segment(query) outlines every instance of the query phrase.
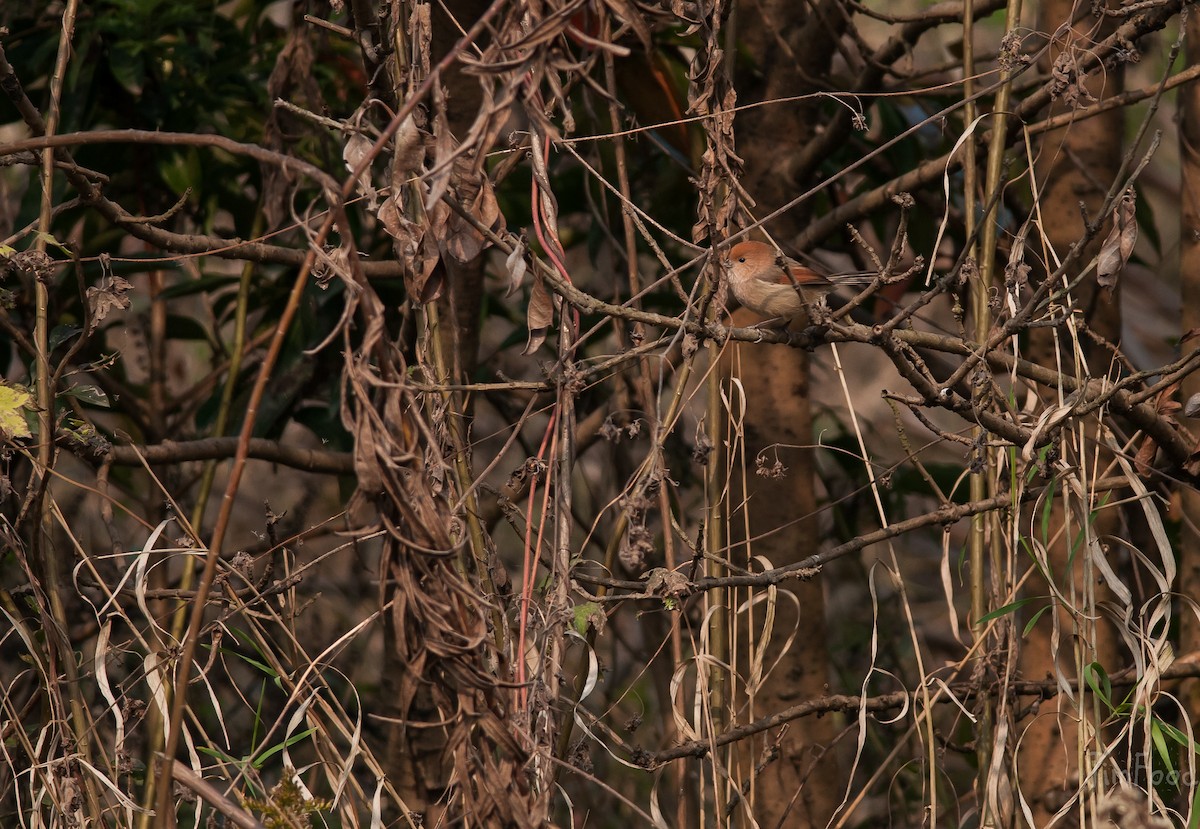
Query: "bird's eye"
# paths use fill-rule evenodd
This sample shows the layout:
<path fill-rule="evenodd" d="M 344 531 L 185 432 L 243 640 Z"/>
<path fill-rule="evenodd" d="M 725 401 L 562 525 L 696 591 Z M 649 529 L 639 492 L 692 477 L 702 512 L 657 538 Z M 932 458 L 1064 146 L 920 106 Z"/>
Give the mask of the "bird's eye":
<path fill-rule="evenodd" d="M 744 257 L 739 257 L 738 262 L 741 263 L 745 263 L 746 261 L 746 257 L 742 256 Z"/>

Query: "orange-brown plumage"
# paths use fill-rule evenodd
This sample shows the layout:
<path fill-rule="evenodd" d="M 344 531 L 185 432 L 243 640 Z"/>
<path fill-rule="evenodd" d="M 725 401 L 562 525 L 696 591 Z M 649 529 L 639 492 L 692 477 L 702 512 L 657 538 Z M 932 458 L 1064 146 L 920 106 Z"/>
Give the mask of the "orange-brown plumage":
<path fill-rule="evenodd" d="M 730 248 L 726 261 L 729 289 L 740 304 L 764 316 L 789 319 L 800 314 L 806 304 L 829 292 L 836 285 L 830 279 L 786 257 L 781 260 L 775 248 L 762 242 L 746 240 Z"/>

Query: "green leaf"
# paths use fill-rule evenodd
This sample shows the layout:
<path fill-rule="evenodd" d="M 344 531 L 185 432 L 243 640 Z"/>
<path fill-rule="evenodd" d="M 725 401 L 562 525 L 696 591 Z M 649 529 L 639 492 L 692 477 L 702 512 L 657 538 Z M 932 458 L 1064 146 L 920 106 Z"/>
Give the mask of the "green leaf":
<path fill-rule="evenodd" d="M 1166 736 L 1182 747 L 1190 751 L 1200 754 L 1200 746 L 1184 732 L 1178 728 L 1166 722 L 1158 721 Z"/>
<path fill-rule="evenodd" d="M 111 404 L 107 395 L 99 386 L 88 384 L 77 384 L 62 391 L 60 396 L 73 397 L 86 403 L 104 408 L 110 408 Z"/>
<path fill-rule="evenodd" d="M 216 649 L 218 653 L 234 657 L 258 669 L 262 672 L 276 678 L 279 676 L 276 673 L 269 665 L 240 653 L 232 649 L 221 647 Z M 205 646 L 210 648 L 212 646 Z"/>
<path fill-rule="evenodd" d="M 253 761 L 252 765 L 257 769 L 261 770 L 266 762 L 274 755 L 310 736 L 316 731 L 315 727 L 298 733 L 290 737 L 283 742 L 267 749 Z"/>
<path fill-rule="evenodd" d="M 194 340 L 206 342 L 212 342 L 212 336 L 202 323 L 192 317 L 181 315 L 168 315 L 167 322 L 172 339 L 187 340 Z"/>
<path fill-rule="evenodd" d="M 53 246 L 69 257 L 72 256 L 72 252 L 61 242 L 56 237 L 49 233 L 40 231 L 35 234 L 36 239 L 43 241 L 48 244 Z"/>
<path fill-rule="evenodd" d="M 1042 615 L 1053 607 L 1052 602 L 1039 609 L 1028 621 L 1022 631 L 1022 638 L 1027 637 Z"/>
<path fill-rule="evenodd" d="M 143 93 L 146 78 L 145 63 L 141 55 L 134 49 L 127 48 L 128 40 L 123 43 L 109 48 L 108 59 L 109 68 L 116 80 L 133 96 L 138 97 Z"/>
<path fill-rule="evenodd" d="M 1041 536 L 1044 545 L 1049 543 L 1050 528 L 1053 506 L 1056 497 L 1057 481 L 1052 480 L 1047 489 L 1042 509 L 1041 522 Z"/>
<path fill-rule="evenodd" d="M 1112 689 L 1110 679 L 1102 665 L 1094 661 L 1085 666 L 1084 672 L 1085 680 L 1096 696 L 1112 711 L 1115 707 L 1112 702 Z"/>
<path fill-rule="evenodd" d="M 82 329 L 80 327 L 71 325 L 58 325 L 53 328 L 48 337 L 48 345 L 51 352 L 81 333 Z"/>
<path fill-rule="evenodd" d="M 1014 612 L 1033 602 L 1050 598 L 1047 596 L 1034 596 L 1021 599 L 996 609 L 986 614 L 978 619 L 975 624 L 981 624 Z"/>
<path fill-rule="evenodd" d="M 223 752 L 218 749 L 200 745 L 195 747 L 199 753 L 208 755 L 217 759 L 224 763 L 228 763 L 240 766 L 240 762 L 235 758 Z"/>
<path fill-rule="evenodd" d="M 598 633 L 602 631 L 607 618 L 599 604 L 595 602 L 586 602 L 573 606 L 573 626 L 580 635 L 586 635 L 590 626 Z"/>
<path fill-rule="evenodd" d="M 1156 751 L 1163 763 L 1169 773 L 1174 773 L 1174 768 L 1170 753 L 1162 729 L 1162 723 L 1156 718 L 1152 718 L 1150 723 L 1152 740 Z"/>

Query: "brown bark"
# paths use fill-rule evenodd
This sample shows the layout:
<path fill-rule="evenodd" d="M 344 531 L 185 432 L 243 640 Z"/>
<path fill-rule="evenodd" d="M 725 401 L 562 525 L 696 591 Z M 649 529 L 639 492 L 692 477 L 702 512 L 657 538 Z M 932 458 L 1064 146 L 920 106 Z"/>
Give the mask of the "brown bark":
<path fill-rule="evenodd" d="M 789 730 L 746 742 L 741 768 L 755 780 L 748 793 L 756 819 L 762 827 L 824 825 L 834 812 L 842 786 L 838 766 L 831 754 L 814 763 L 834 737 L 834 723 L 826 718 L 794 723 Z M 814 91 L 811 79 L 826 77 L 846 21 L 834 3 L 801 4 L 786 0 L 760 0 L 739 8 L 738 32 L 748 54 L 759 56 L 758 76 L 746 79 L 739 90 L 739 104 Z M 789 473 L 776 481 L 747 472 L 747 492 L 732 494 L 734 509 L 745 500 L 746 521 L 738 510 L 730 518 L 732 541 L 736 544 L 746 524 L 752 537 L 782 528 L 733 553 L 736 561 L 747 555 L 764 556 L 776 566 L 798 561 L 815 552 L 818 534 L 813 518 L 793 523 L 797 516 L 812 516 L 816 507 L 810 450 L 781 450 Z M 746 463 L 752 465 L 757 454 L 773 444 L 808 446 L 812 441 L 808 362 L 804 352 L 776 346 L 739 346 L 741 359 L 732 359 L 749 401 L 746 417 Z M 791 201 L 802 188 L 796 169 L 804 142 L 810 138 L 816 103 L 755 108 L 737 116 L 738 153 L 747 161 L 743 184 L 757 203 L 754 214 L 762 216 Z M 773 665 L 796 619 L 793 607 L 800 608 L 800 634 L 755 694 L 754 707 L 761 714 L 825 693 L 829 677 L 829 655 L 826 648 L 823 591 L 819 580 L 787 585 L 797 601 L 779 601 L 780 615 L 763 664 Z M 805 221 L 802 208 L 784 215 L 768 228 L 784 245 L 799 232 Z M 779 739 L 780 756 L 757 771 L 764 752 Z M 743 311 L 736 316 L 737 324 L 754 324 L 753 314 Z M 761 631 L 749 630 L 748 637 L 758 645 Z"/>
<path fill-rule="evenodd" d="M 442 318 L 457 322 L 447 350 L 453 357 L 453 364 L 459 377 L 466 379 L 471 377 L 477 364 L 480 330 L 480 311 L 482 302 L 486 252 L 463 264 L 444 254 L 447 288 L 441 303 Z M 459 27 L 467 28 L 478 19 L 490 4 L 490 0 L 452 0 L 452 3 L 432 3 L 432 61 L 438 61 L 456 43 L 461 33 Z M 446 93 L 447 120 L 454 135 L 461 140 L 467 133 L 482 105 L 482 93 L 478 77 L 462 72 L 456 64 L 443 76 Z"/>
<path fill-rule="evenodd" d="M 1186 332 L 1200 327 L 1200 84 L 1192 82 L 1181 89 L 1178 99 L 1181 111 L 1180 132 L 1180 149 L 1182 184 L 1180 195 L 1180 269 L 1182 330 Z M 1181 489 L 1181 523 L 1179 584 L 1177 589 L 1182 596 L 1200 596 L 1200 493 L 1188 486 Z M 1185 611 L 1180 616 L 1180 652 L 1188 652 L 1200 646 L 1200 623 L 1193 614 Z M 1193 66 L 1200 62 L 1200 16 L 1191 13 L 1186 20 L 1186 56 L 1188 65 Z M 1184 685 L 1184 699 L 1193 722 L 1200 711 L 1200 682 L 1190 681 Z M 1200 392 L 1200 374 L 1193 373 L 1183 381 L 1180 397 L 1183 401 Z M 1182 345 L 1185 352 L 1199 347 L 1196 339 Z"/>
<path fill-rule="evenodd" d="M 1040 196 L 1044 235 L 1060 256 L 1085 235 L 1081 204 L 1094 221 L 1122 160 L 1123 110 L 1115 109 L 1103 115 L 1045 134 L 1035 172 L 1043 187 Z M 1014 779 L 1032 808 L 1036 825 L 1043 825 L 1080 786 L 1078 704 L 1061 695 L 1045 702 L 1032 719 L 1017 723 L 1022 747 L 1015 761 Z M 1057 613 L 1062 635 L 1055 655 L 1050 614 L 1043 616 L 1021 644 L 1020 669 L 1023 676 L 1032 680 L 1053 676 L 1055 660 L 1066 677 L 1076 674 L 1075 653 L 1082 646 L 1079 618 L 1061 610 Z M 1066 516 L 1061 499 L 1055 501 L 1050 521 L 1051 534 L 1060 533 L 1046 553 L 1060 588 L 1081 597 L 1086 589 L 1083 565 L 1086 551 L 1072 555 L 1073 543 L 1081 528 L 1073 516 Z M 1119 342 L 1121 325 L 1119 292 L 1100 289 L 1094 279 L 1088 279 L 1075 291 L 1076 307 L 1084 310 L 1084 320 L 1092 330 L 1112 342 Z M 1071 70 L 1070 58 L 1096 39 L 1111 33 L 1113 17 L 1103 21 L 1084 15 L 1051 46 L 1045 69 Z M 1029 357 L 1044 365 L 1070 372 L 1076 360 L 1066 328 L 1036 330 L 1030 335 Z M 1086 105 L 1088 95 L 1101 99 L 1121 93 L 1123 74 L 1118 67 L 1091 77 L 1082 85 L 1072 76 L 1054 109 L 1069 112 L 1073 96 L 1079 95 L 1077 106 Z M 1050 0 L 1039 7 L 1039 30 L 1053 33 L 1074 14 L 1076 5 L 1069 0 Z M 1110 672 L 1119 669 L 1114 631 L 1102 622 L 1097 633 L 1098 652 L 1094 655 Z M 1081 335 L 1090 375 L 1097 376 L 1107 371 L 1113 354 Z M 1118 512 L 1106 509 L 1097 515 L 1091 531 L 1102 539 L 1117 530 Z M 1079 261 L 1086 264 L 1100 248 L 1103 233 Z M 1028 586 L 1027 595 L 1047 594 L 1044 583 Z M 1086 438 L 1089 445 L 1100 437 L 1092 428 Z"/>
<path fill-rule="evenodd" d="M 745 428 L 746 490 L 733 489 L 730 526 L 735 545 L 747 528 L 753 542 L 733 549 L 735 562 L 763 556 L 774 567 L 798 561 L 817 551 L 818 530 L 815 515 L 812 450 L 805 448 L 813 443 L 807 364 L 793 348 L 737 344 L 730 349 L 730 371 L 743 382 L 748 400 Z M 835 757 L 823 753 L 836 734 L 832 718 L 814 718 L 791 723 L 789 728 L 746 741 L 742 762 L 743 773 L 754 776 L 750 793 L 756 819 L 762 827 L 824 825 L 833 814 L 843 784 Z M 780 595 L 773 634 L 765 646 L 764 666 L 778 665 L 756 690 L 748 719 L 827 693 L 830 669 L 821 578 L 779 586 L 780 594 L 792 593 L 794 602 Z M 755 475 L 753 465 L 761 452 L 769 465 L 778 458 L 788 469 L 781 479 Z M 754 647 L 762 647 L 762 612 L 757 612 L 745 634 Z M 780 755 L 760 770 L 753 771 L 777 740 Z M 741 310 L 735 318 L 739 324 L 753 324 L 752 314 Z M 793 629 L 800 631 L 787 653 L 781 651 Z"/>

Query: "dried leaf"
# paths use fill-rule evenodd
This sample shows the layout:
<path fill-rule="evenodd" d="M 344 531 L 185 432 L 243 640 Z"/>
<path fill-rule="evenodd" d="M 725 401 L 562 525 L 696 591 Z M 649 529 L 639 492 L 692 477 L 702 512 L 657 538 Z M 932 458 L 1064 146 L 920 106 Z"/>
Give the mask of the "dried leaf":
<path fill-rule="evenodd" d="M 547 331 L 553 319 L 553 302 L 551 294 L 544 285 L 544 279 L 536 272 L 527 311 L 528 342 L 522 354 L 529 355 L 535 352 L 546 339 Z"/>
<path fill-rule="evenodd" d="M 343 157 L 347 170 L 353 174 L 363 162 L 369 158 L 373 143 L 369 138 L 357 132 L 349 134 L 343 149 Z M 371 171 L 369 163 L 356 183 L 356 188 L 359 193 L 367 196 L 370 209 L 376 211 L 378 204 L 378 198 L 377 191 L 371 183 Z"/>
<path fill-rule="evenodd" d="M 1183 467 L 1187 473 L 1194 476 L 1200 473 L 1200 442 L 1193 449 Z"/>
<path fill-rule="evenodd" d="M 1099 285 L 1111 289 L 1116 286 L 1119 275 L 1128 262 L 1136 243 L 1138 232 L 1135 215 L 1136 195 L 1132 189 L 1124 194 L 1112 212 L 1113 226 L 1100 251 L 1097 268 L 1097 281 Z"/>
<path fill-rule="evenodd" d="M 646 592 L 652 594 L 675 598 L 682 596 L 688 589 L 688 580 L 686 575 L 681 572 L 664 568 L 655 568 L 642 577 L 646 579 Z"/>
<path fill-rule="evenodd" d="M 423 78 L 429 76 L 431 69 L 430 57 L 432 53 L 431 45 L 432 39 L 431 4 L 425 3 L 413 3 L 408 11 L 408 32 L 413 45 L 412 54 L 417 56 L 420 71 L 419 76 Z"/>
<path fill-rule="evenodd" d="M 433 227 L 426 227 L 410 220 L 403 213 L 395 196 L 391 196 L 384 201 L 379 210 L 378 217 L 388 233 L 394 237 L 394 252 L 404 268 L 406 288 L 410 298 L 414 304 L 421 304 L 437 298 L 442 288 L 442 280 L 431 278 L 440 260 L 440 256 Z"/>
<path fill-rule="evenodd" d="M 1170 420 L 1170 416 L 1184 408 L 1174 398 L 1180 387 L 1180 383 L 1176 381 L 1160 391 L 1156 399 L 1156 412 L 1161 415 L 1166 415 Z"/>
<path fill-rule="evenodd" d="M 1160 402 L 1157 407 L 1157 413 L 1173 420 L 1172 416 L 1183 408 L 1182 404 L 1174 400 L 1166 400 Z"/>
<path fill-rule="evenodd" d="M 117 276 L 110 276 L 102 279 L 99 285 L 90 287 L 85 291 L 89 308 L 89 318 L 88 335 L 92 334 L 103 320 L 114 310 L 127 310 L 130 306 L 130 301 L 126 294 L 133 286 L 126 280 Z"/>
<path fill-rule="evenodd" d="M 378 218 L 383 224 L 387 232 L 398 240 L 403 232 L 402 214 L 397 194 L 393 194 L 382 203 L 377 214 Z"/>
<path fill-rule="evenodd" d="M 315 56 L 310 29 L 306 27 L 295 27 L 277 58 L 267 81 L 267 98 L 277 103 L 271 109 L 264 126 L 263 144 L 267 149 L 287 153 L 301 135 L 314 133 L 317 129 L 314 124 L 278 106 L 278 102 L 285 101 L 312 112 L 322 112 L 328 109 L 313 70 Z M 262 164 L 262 208 L 268 230 L 274 230 L 287 219 L 292 190 L 297 182 L 289 167 L 272 164 Z"/>
<path fill-rule="evenodd" d="M 646 527 L 640 524 L 633 524 L 629 528 L 626 536 L 618 552 L 618 557 L 622 564 L 629 573 L 639 575 L 645 571 L 647 562 L 654 551 L 653 535 Z"/>
<path fill-rule="evenodd" d="M 434 208 L 448 188 L 455 168 L 452 158 L 456 143 L 450 130 L 443 106 L 439 106 L 434 121 L 434 142 L 432 172 L 429 179 L 429 191 L 425 198 L 425 208 L 427 212 L 432 212 Z"/>
<path fill-rule="evenodd" d="M 468 160 L 461 171 L 459 189 L 465 196 L 472 188 L 476 190 L 475 195 L 466 206 L 480 224 L 491 229 L 503 229 L 503 220 L 490 181 L 472 171 Z M 492 243 L 474 225 L 456 212 L 451 211 L 448 222 L 449 232 L 443 241 L 447 252 L 460 262 L 470 262 Z"/>
<path fill-rule="evenodd" d="M 652 48 L 650 27 L 631 0 L 603 0 L 611 11 L 619 20 L 630 25 L 645 50 L 649 52 Z"/>
<path fill-rule="evenodd" d="M 1134 465 L 1141 477 L 1149 477 L 1153 470 L 1152 464 L 1157 453 L 1158 445 L 1154 439 L 1147 436 L 1143 441 L 1137 454 L 1134 459 Z"/>
<path fill-rule="evenodd" d="M 524 257 L 526 245 L 522 239 L 507 258 L 505 264 L 508 277 L 505 298 L 510 297 L 519 290 L 523 282 L 528 266 Z"/>
<path fill-rule="evenodd" d="M 395 149 L 393 157 L 392 176 L 393 195 L 407 180 L 411 174 L 419 170 L 425 159 L 425 138 L 411 113 L 401 124 L 395 137 Z"/>

